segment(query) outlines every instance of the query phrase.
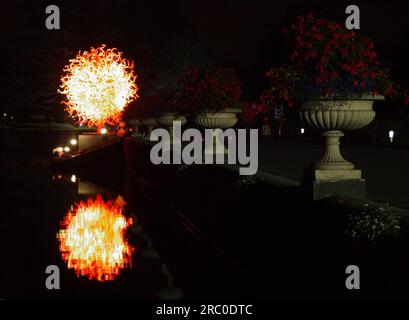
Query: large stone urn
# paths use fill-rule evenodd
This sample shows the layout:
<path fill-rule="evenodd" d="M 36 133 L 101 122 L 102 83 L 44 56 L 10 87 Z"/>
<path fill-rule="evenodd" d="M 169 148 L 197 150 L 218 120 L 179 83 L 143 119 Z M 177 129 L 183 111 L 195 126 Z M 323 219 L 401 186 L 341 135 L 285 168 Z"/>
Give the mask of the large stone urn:
<path fill-rule="evenodd" d="M 338 99 L 310 101 L 304 103 L 300 112 L 301 120 L 305 122 L 312 127 L 322 130 L 325 141 L 325 150 L 321 159 L 313 164 L 305 173 L 304 180 L 313 180 L 313 190 L 315 199 L 338 194 L 342 194 L 363 197 L 365 193 L 364 179 L 362 179 L 361 170 L 356 169 L 353 163 L 344 159 L 340 151 L 340 138 L 344 135 L 343 130 L 350 130 L 363 128 L 372 122 L 375 116 L 375 112 L 373 109 L 373 104 L 375 100 L 384 100 L 384 96 L 377 96 L 368 95 L 360 97 L 352 97 L 348 99 Z M 318 186 L 324 191 L 321 195 Z M 340 186 L 338 192 L 335 183 Z"/>
<path fill-rule="evenodd" d="M 173 129 L 174 121 L 180 121 L 180 125 L 185 125 L 187 121 L 186 117 L 182 115 L 178 115 L 177 113 L 173 112 L 168 112 L 160 115 L 157 121 L 161 126 L 163 126 L 168 129 L 169 133 L 169 145 L 171 145 L 174 143 L 180 143 L 181 138 L 181 136 L 180 139 L 173 139 Z"/>
<path fill-rule="evenodd" d="M 220 112 L 213 113 L 211 112 L 207 112 L 196 115 L 194 119 L 195 123 L 200 127 L 207 129 L 225 129 L 233 127 L 238 121 L 237 114 L 241 113 L 241 109 L 231 108 L 227 108 Z M 223 143 L 223 138 L 220 134 L 220 132 L 215 132 L 213 135 L 213 143 L 205 146 L 205 154 L 223 154 L 227 153 Z"/>

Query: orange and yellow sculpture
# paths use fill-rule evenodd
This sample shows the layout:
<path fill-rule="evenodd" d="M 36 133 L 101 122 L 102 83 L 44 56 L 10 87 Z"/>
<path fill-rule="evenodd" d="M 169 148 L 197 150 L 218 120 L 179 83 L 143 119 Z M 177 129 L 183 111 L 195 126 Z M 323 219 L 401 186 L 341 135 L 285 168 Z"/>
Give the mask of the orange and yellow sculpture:
<path fill-rule="evenodd" d="M 79 52 L 75 58 L 69 60 L 69 64 L 64 67 L 64 73 L 61 79 L 62 83 L 58 92 L 66 96 L 66 100 L 62 102 L 66 107 L 65 110 L 79 123 L 100 127 L 105 124 L 117 125 L 120 121 L 123 111 L 130 102 L 138 98 L 137 92 L 138 88 L 135 82 L 137 77 L 133 72 L 133 62 L 127 60 L 122 57 L 122 53 L 115 48 L 109 49 L 104 44 L 97 48 L 91 48 L 90 51 Z"/>

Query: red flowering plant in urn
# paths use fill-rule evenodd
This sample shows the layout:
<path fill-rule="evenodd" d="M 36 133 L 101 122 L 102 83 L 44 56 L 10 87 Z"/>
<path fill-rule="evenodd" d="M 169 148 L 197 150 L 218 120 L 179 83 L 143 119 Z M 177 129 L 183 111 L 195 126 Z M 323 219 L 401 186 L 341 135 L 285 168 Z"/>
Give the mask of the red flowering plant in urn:
<path fill-rule="evenodd" d="M 247 102 L 249 103 L 245 103 L 241 117 L 244 123 L 249 123 L 247 124 L 263 122 L 265 120 L 266 114 L 264 107 L 259 103 L 253 102 Z"/>
<path fill-rule="evenodd" d="M 266 74 L 270 82 L 270 86 L 269 89 L 264 90 L 260 98 L 260 102 L 266 111 L 272 110 L 278 105 L 283 105 L 287 108 L 293 107 L 296 103 L 296 96 L 295 87 L 296 83 L 299 78 L 299 74 L 296 69 L 291 66 L 289 67 L 275 68 L 271 68 Z"/>
<path fill-rule="evenodd" d="M 266 76 L 269 80 L 269 88 L 263 91 L 260 97 L 260 114 L 262 117 L 264 125 L 265 124 L 273 122 L 278 122 L 278 134 L 280 135 L 285 118 L 289 115 L 291 110 L 297 105 L 297 99 L 296 88 L 297 84 L 300 80 L 300 75 L 296 68 L 292 65 L 279 68 L 271 68 L 266 74 Z"/>
<path fill-rule="evenodd" d="M 292 47 L 291 61 L 299 70 L 304 78 L 298 83 L 299 95 L 302 100 L 307 100 L 319 98 L 342 98 L 369 94 L 373 96 L 380 95 L 391 96 L 394 92 L 394 87 L 389 75 L 389 71 L 382 66 L 375 51 L 373 40 L 352 30 L 348 30 L 343 24 L 337 23 L 324 18 L 320 18 L 311 13 L 298 17 L 295 23 L 284 29 L 284 34 L 290 38 Z"/>
<path fill-rule="evenodd" d="M 209 64 L 205 65 L 195 66 L 187 69 L 178 80 L 178 86 L 176 94 L 176 104 L 189 115 L 193 116 L 196 124 L 201 127 L 208 128 L 228 128 L 234 126 L 237 122 L 237 114 L 241 112 L 239 100 L 241 92 L 240 83 L 234 70 Z M 216 152 L 224 152 L 222 146 L 218 143 Z M 215 145 L 219 140 L 215 138 Z M 207 149 L 205 152 L 211 151 Z"/>
<path fill-rule="evenodd" d="M 191 115 L 196 115 L 206 113 L 217 113 L 229 108 L 237 107 L 241 92 L 240 84 L 234 70 L 207 64 L 208 65 L 193 66 L 180 76 L 178 80 L 178 87 L 176 95 L 176 102 L 179 106 L 179 109 L 183 110 Z"/>
<path fill-rule="evenodd" d="M 298 70 L 300 77 L 296 84 L 297 97 L 301 105 L 300 118 L 311 126 L 322 130 L 326 141 L 326 150 L 321 160 L 314 164 L 315 171 L 313 179 L 330 179 L 334 180 L 351 179 L 361 179 L 361 170 L 354 170 L 354 165 L 343 158 L 339 149 L 339 139 L 344 135 L 341 130 L 359 129 L 369 124 L 376 117 L 372 107 L 375 100 L 383 100 L 385 96 L 391 96 L 395 93 L 394 86 L 389 76 L 389 71 L 382 66 L 375 51 L 373 41 L 353 30 L 349 30 L 342 24 L 310 14 L 298 17 L 295 23 L 284 29 L 285 33 L 291 41 L 292 48 L 291 57 L 291 62 Z M 331 173 L 322 173 L 322 170 L 332 170 Z"/>

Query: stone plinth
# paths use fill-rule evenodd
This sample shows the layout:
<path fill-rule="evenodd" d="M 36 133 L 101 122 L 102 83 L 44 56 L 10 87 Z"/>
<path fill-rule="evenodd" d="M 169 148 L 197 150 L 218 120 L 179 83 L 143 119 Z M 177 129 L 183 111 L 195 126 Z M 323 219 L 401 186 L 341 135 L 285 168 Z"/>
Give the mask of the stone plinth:
<path fill-rule="evenodd" d="M 311 168 L 305 169 L 302 183 L 302 187 L 307 195 L 307 197 L 313 200 L 313 201 L 334 196 L 347 196 L 357 198 L 364 198 L 366 193 L 366 183 L 364 179 L 362 179 L 361 170 L 322 170 Z"/>
<path fill-rule="evenodd" d="M 348 180 L 361 180 L 362 176 L 361 174 L 361 170 L 356 169 L 352 170 L 323 170 L 316 169 L 312 170 L 312 176 L 310 173 L 310 176 L 313 180 L 321 182 L 341 181 Z"/>

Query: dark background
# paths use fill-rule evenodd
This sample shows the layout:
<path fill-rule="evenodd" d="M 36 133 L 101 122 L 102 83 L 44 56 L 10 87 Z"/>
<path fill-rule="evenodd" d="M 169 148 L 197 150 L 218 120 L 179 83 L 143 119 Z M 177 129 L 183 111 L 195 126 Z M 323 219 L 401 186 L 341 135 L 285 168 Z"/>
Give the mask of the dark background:
<path fill-rule="evenodd" d="M 16 0 L 2 4 L 0 15 L 0 67 L 1 73 L 0 88 L 2 96 L 1 111 L 13 110 L 16 114 L 26 114 L 28 110 L 58 110 L 59 97 L 56 93 L 62 68 L 78 51 L 105 43 L 109 46 L 114 46 L 125 52 L 125 57 L 135 60 L 141 92 L 148 91 L 162 78 L 160 71 L 175 60 L 169 49 L 176 43 L 183 43 L 182 48 L 194 48 L 194 52 L 217 64 L 236 69 L 243 84 L 243 100 L 256 100 L 266 84 L 264 74 L 269 67 L 278 66 L 287 61 L 288 53 L 286 42 L 281 33 L 281 29 L 293 21 L 297 15 L 312 11 L 341 22 L 346 20 L 345 8 L 350 4 L 359 5 L 361 13 L 361 31 L 374 39 L 381 60 L 392 69 L 393 78 L 405 84 L 408 65 L 409 3 L 390 1 L 294 1 L 183 1 L 128 1 L 124 0 L 100 1 L 26 1 Z M 45 26 L 45 8 L 52 3 L 60 7 L 61 30 L 47 30 Z"/>

